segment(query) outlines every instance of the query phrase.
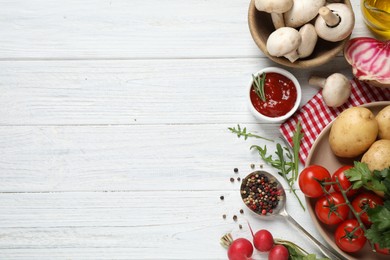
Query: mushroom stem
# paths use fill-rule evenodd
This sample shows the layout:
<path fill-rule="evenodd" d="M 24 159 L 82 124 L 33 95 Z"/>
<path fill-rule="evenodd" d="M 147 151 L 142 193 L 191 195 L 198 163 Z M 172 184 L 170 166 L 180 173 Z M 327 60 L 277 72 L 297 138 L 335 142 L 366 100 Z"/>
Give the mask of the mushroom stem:
<path fill-rule="evenodd" d="M 285 26 L 284 18 L 282 13 L 271 13 L 271 16 L 273 24 L 276 30 L 277 29 L 278 29 L 282 27 L 286 27 Z"/>
<path fill-rule="evenodd" d="M 316 76 L 311 76 L 309 79 L 309 84 L 315 86 L 323 88 L 324 87 L 326 82 L 326 78 L 324 78 Z"/>
<path fill-rule="evenodd" d="M 289 53 L 284 56 L 286 58 L 291 62 L 293 63 L 294 62 L 298 59 L 299 59 L 299 55 L 297 51 L 298 50 L 295 50 Z"/>
<path fill-rule="evenodd" d="M 309 82 L 310 84 L 322 87 L 322 97 L 326 105 L 330 107 L 338 107 L 345 103 L 348 99 L 351 93 L 351 85 L 348 79 L 343 75 L 339 73 L 334 73 L 325 79 L 320 77 L 314 76 L 310 77 Z"/>
<path fill-rule="evenodd" d="M 319 15 L 323 18 L 325 22 L 329 27 L 333 27 L 337 26 L 340 22 L 341 21 L 340 17 L 336 14 L 332 12 L 332 10 L 325 6 L 324 6 L 319 9 Z"/>

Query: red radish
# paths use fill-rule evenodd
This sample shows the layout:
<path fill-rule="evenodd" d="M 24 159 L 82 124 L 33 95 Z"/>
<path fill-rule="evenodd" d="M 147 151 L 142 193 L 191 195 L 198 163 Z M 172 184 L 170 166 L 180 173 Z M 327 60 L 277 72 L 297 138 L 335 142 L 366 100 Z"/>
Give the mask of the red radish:
<path fill-rule="evenodd" d="M 288 260 L 289 258 L 289 254 L 288 250 L 285 246 L 281 245 L 275 245 L 271 250 L 269 253 L 268 258 L 268 260 Z"/>
<path fill-rule="evenodd" d="M 267 230 L 263 230 L 265 229 L 257 231 L 253 237 L 253 243 L 255 248 L 261 252 L 266 252 L 270 251 L 273 246 L 274 246 L 274 242 L 272 234 Z"/>
<path fill-rule="evenodd" d="M 231 260 L 246 260 L 250 259 L 253 253 L 253 246 L 251 242 L 247 239 L 243 238 L 239 238 L 233 241 L 233 239 L 230 233 L 225 235 L 221 238 L 221 243 L 224 247 L 228 248 L 228 259 Z"/>
<path fill-rule="evenodd" d="M 250 224 L 248 223 L 249 228 L 251 232 L 253 239 L 253 243 L 256 249 L 260 251 L 261 252 L 268 252 L 273 247 L 274 243 L 273 237 L 271 233 L 267 230 L 260 230 L 254 234 Z"/>

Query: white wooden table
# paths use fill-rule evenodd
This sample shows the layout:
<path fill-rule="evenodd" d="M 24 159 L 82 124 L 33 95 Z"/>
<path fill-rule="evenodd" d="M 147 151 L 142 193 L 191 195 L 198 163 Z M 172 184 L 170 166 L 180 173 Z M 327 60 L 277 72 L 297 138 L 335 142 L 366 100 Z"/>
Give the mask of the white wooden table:
<path fill-rule="evenodd" d="M 255 163 L 257 168 L 262 162 L 256 153 L 249 150 L 250 145 L 268 143 L 260 140 L 239 139 L 226 129 L 239 124 L 264 137 L 278 138 L 278 124 L 259 124 L 247 110 L 245 93 L 252 73 L 264 67 L 277 65 L 266 58 L 252 41 L 247 24 L 248 0 L 65 0 L 0 0 L 0 255 L 0 259 L 226 259 L 226 250 L 219 245 L 219 239 L 225 232 L 232 232 L 235 237 L 251 237 L 245 220 L 250 222 L 255 230 L 267 228 L 277 237 L 291 240 L 314 252 L 315 248 L 282 219 L 266 222 L 255 219 L 247 212 L 240 214 L 239 182 L 229 182 L 230 177 L 243 177 L 251 171 L 250 164 Z M 341 54 L 334 61 L 320 67 L 305 71 L 288 69 L 297 76 L 303 87 L 302 106 L 319 90 L 306 84 L 311 73 L 329 74 L 340 71 L 351 77 L 350 69 Z M 303 211 L 289 193 L 287 209 L 295 219 L 319 240 L 323 241 L 315 229 L 307 212 Z M 353 0 L 357 23 L 352 37 L 370 34 L 361 20 L 359 1 Z M 254 259 L 265 259 L 266 255 L 255 254 Z M 240 171 L 238 175 L 232 171 L 236 166 Z M 237 223 L 232 220 L 233 214 L 238 216 Z"/>

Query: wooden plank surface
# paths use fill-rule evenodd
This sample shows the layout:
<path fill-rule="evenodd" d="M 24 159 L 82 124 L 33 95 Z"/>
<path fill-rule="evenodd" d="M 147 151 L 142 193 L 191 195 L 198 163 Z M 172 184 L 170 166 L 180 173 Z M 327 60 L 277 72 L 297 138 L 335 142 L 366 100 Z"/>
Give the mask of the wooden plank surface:
<path fill-rule="evenodd" d="M 238 176 L 243 177 L 251 171 L 249 166 L 252 162 L 259 166 L 261 161 L 256 152 L 248 150 L 252 144 L 266 145 L 272 154 L 276 143 L 260 140 L 249 140 L 239 139 L 226 128 L 236 125 L 211 124 L 193 125 L 174 125 L 152 126 L 148 125 L 134 126 L 38 126 L 0 127 L 0 146 L 2 150 L 0 165 L 1 192 L 36 192 L 59 191 L 87 191 L 156 190 L 223 190 L 237 188 L 229 182 L 230 177 L 234 177 L 233 169 L 237 167 L 243 171 Z M 268 138 L 278 138 L 277 125 L 247 125 L 248 130 Z"/>
<path fill-rule="evenodd" d="M 264 57 L 252 40 L 247 24 L 248 0 L 165 0 L 161 1 L 121 0 L 30 0 L 0 0 L 0 254 L 1 259 L 226 259 L 226 251 L 219 244 L 219 237 L 230 231 L 236 237 L 250 237 L 246 220 L 256 229 L 268 228 L 278 237 L 298 242 L 309 251 L 318 253 L 311 244 L 283 220 L 261 221 L 247 213 L 241 215 L 237 212 L 243 206 L 238 194 L 239 182 L 229 182 L 230 177 L 243 177 L 252 170 L 249 164 L 262 165 L 257 154 L 248 150 L 251 144 L 267 145 L 272 153 L 274 144 L 266 141 L 239 139 L 226 129 L 240 123 L 250 131 L 269 138 L 279 138 L 278 125 L 259 123 L 249 113 L 246 106 L 246 89 L 252 73 L 266 66 L 279 66 Z M 351 72 L 341 53 L 332 62 L 317 68 L 305 70 L 288 69 L 297 76 L 303 88 L 302 106 L 319 90 L 306 84 L 311 74 L 326 76 L 334 72 L 342 72 L 351 78 Z M 307 212 L 302 211 L 294 197 L 288 195 L 287 209 L 295 219 L 319 240 L 323 241 L 314 227 Z M 353 36 L 370 35 L 362 21 L 359 1 L 353 1 L 356 19 Z M 255 253 L 254 259 L 266 259 L 267 255 Z M 235 167 L 240 169 L 239 174 L 232 173 Z M 238 223 L 231 220 L 237 213 Z M 225 195 L 224 202 L 218 198 Z"/>
<path fill-rule="evenodd" d="M 247 14 L 250 0 L 187 0 L 183 1 L 175 0 L 152 1 L 134 0 L 70 0 L 64 1 L 32 0 L 28 1 L 20 0 L 7 1 L 3 0 L 0 3 L 0 26 L 1 30 L 0 47 L 0 59 L 118 59 L 141 58 L 177 58 L 254 57 L 264 56 L 252 41 L 247 23 Z M 360 1 L 353 0 L 354 8 L 357 21 L 353 36 L 367 35 L 368 31 L 361 20 Z"/>
<path fill-rule="evenodd" d="M 247 107 L 247 95 L 251 74 L 266 66 L 276 66 L 267 59 L 204 59 L 180 60 L 148 60 L 112 61 L 0 61 L 0 85 L 1 89 L 0 100 L 0 125 L 10 125 L 119 124 L 186 124 L 255 122 Z M 351 78 L 351 71 L 343 58 L 337 57 L 331 67 L 327 64 L 312 70 L 287 69 L 296 75 L 303 89 L 302 106 L 320 89 L 307 84 L 308 77 L 313 74 L 327 76 L 336 71 L 344 73 Z"/>
<path fill-rule="evenodd" d="M 292 227 L 282 218 L 271 221 L 258 221 L 246 209 L 243 215 L 238 212 L 242 206 L 237 191 L 187 191 L 177 192 L 165 191 L 163 192 L 107 192 L 27 193 L 0 194 L 0 210 L 4 213 L 0 215 L 0 249 L 2 257 L 6 259 L 36 258 L 43 259 L 61 258 L 70 259 L 216 259 L 225 259 L 226 252 L 219 244 L 219 238 L 224 232 L 231 231 L 233 235 L 250 238 L 250 232 L 247 224 L 248 220 L 254 229 L 267 228 L 273 230 L 275 237 L 286 239 L 300 239 L 301 246 L 310 247 L 305 239 L 296 233 L 284 232 Z M 291 214 L 314 235 L 318 236 L 317 231 L 309 226 L 311 221 L 307 214 L 302 217 L 291 209 Z M 288 202 L 288 207 L 293 208 L 299 207 L 295 199 Z M 218 199 L 221 194 L 225 195 L 225 201 Z M 232 218 L 233 214 L 238 216 L 237 223 Z M 265 257 L 257 252 L 254 257 Z M 227 215 L 226 219 L 221 218 L 223 214 Z M 239 229 L 239 223 L 244 227 Z"/>

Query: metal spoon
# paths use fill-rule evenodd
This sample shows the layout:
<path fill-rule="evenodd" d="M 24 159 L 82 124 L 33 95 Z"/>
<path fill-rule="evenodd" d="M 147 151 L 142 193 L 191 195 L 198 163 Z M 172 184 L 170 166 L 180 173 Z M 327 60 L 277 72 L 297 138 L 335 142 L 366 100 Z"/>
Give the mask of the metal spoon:
<path fill-rule="evenodd" d="M 278 205 L 272 209 L 272 213 L 267 213 L 264 215 L 254 210 L 244 202 L 253 213 L 261 218 L 270 218 L 278 216 L 282 216 L 291 224 L 305 235 L 312 243 L 316 245 L 321 252 L 327 257 L 333 260 L 342 259 L 321 243 L 309 233 L 297 222 L 290 216 L 286 210 L 286 195 L 285 191 L 283 187 L 277 179 L 271 174 L 265 171 L 254 171 L 244 178 L 241 184 L 241 196 L 243 200 L 248 195 L 244 194 L 245 189 L 247 190 L 249 189 L 245 187 L 247 183 L 251 181 L 253 175 L 255 180 L 259 179 L 262 176 L 268 178 L 268 183 L 274 183 L 278 191 Z"/>

